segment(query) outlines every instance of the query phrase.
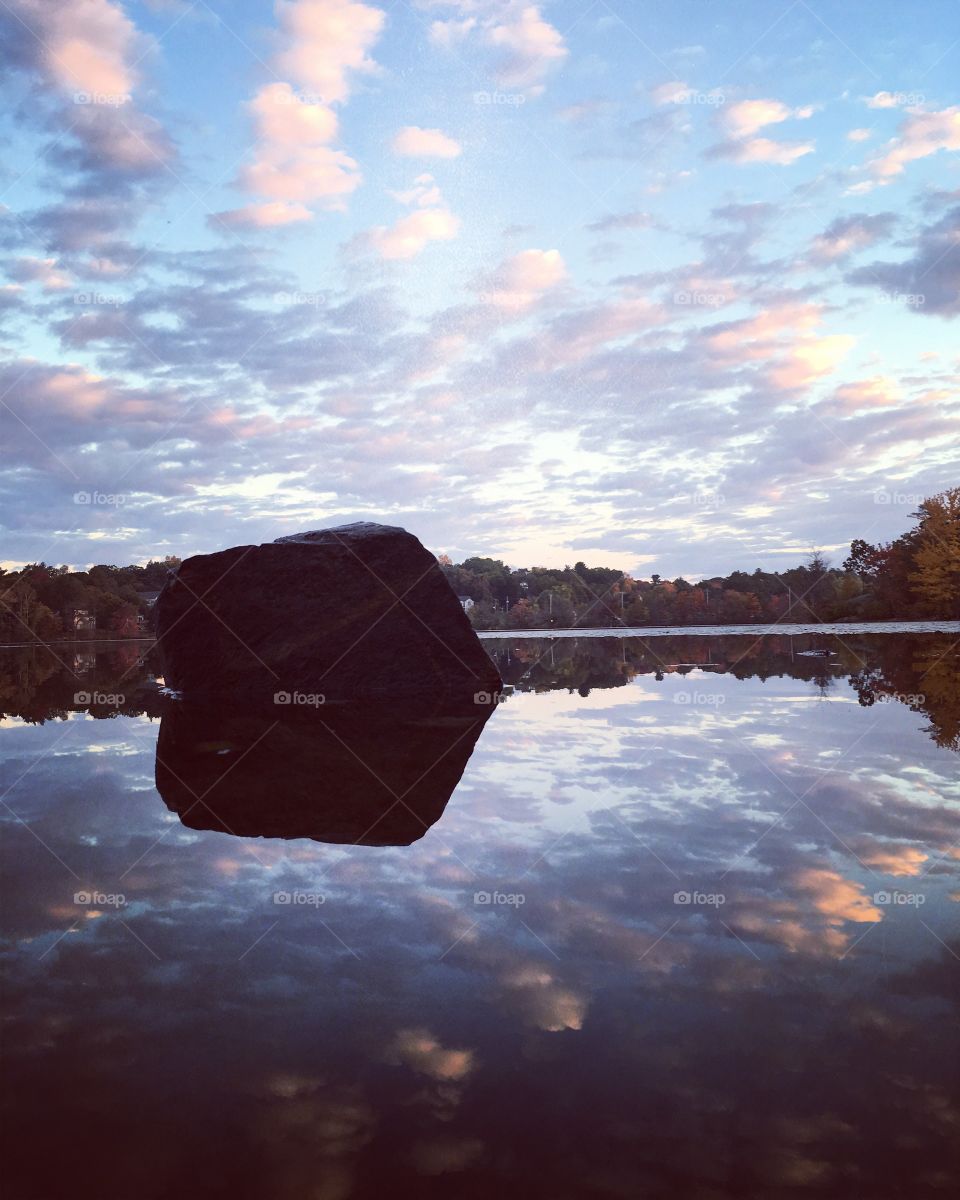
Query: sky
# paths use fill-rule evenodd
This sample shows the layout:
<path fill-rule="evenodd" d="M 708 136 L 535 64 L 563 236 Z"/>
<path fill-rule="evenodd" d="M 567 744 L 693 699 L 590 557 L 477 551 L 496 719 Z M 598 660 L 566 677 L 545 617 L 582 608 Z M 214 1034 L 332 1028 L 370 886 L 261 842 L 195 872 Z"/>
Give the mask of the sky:
<path fill-rule="evenodd" d="M 436 553 L 501 557 L 513 566 L 595 563 L 666 577 L 792 566 L 817 547 L 839 564 L 852 537 L 886 541 L 904 531 L 919 500 L 960 482 L 960 96 L 960 10 L 954 0 L 910 6 L 880 0 L 645 3 L 641 0 L 396 0 L 393 4 L 340 0 L 0 0 L 0 563 L 124 563 L 208 551 L 360 519 L 404 525 Z"/>

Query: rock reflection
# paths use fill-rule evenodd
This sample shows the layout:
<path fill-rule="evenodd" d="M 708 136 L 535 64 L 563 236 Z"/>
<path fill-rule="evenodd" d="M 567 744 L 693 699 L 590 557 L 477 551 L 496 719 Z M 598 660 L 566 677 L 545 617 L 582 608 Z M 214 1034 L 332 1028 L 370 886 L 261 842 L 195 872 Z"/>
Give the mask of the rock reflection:
<path fill-rule="evenodd" d="M 173 703 L 162 718 L 156 753 L 156 786 L 165 802 L 187 827 L 248 837 L 307 838 L 327 843 L 384 846 L 408 845 L 417 840 L 440 818 L 492 710 L 489 705 L 477 705 L 475 715 L 463 716 L 462 710 L 418 719 L 394 708 L 379 708 L 362 714 L 318 711 L 274 721 L 254 714 Z"/>

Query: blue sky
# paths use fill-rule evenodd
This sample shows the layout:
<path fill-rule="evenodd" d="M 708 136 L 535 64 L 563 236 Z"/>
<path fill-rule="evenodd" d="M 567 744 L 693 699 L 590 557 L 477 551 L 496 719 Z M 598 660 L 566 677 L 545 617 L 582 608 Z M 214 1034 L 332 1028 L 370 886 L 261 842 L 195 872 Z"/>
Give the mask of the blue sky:
<path fill-rule="evenodd" d="M 754 4 L 399 0 L 390 6 L 349 0 L 218 1 L 2 0 L 0 419 L 3 428 L 2 561 L 125 562 L 271 539 L 299 529 L 363 518 L 404 524 L 436 552 L 497 555 L 516 565 L 593 561 L 666 576 L 788 565 L 816 546 L 839 560 L 852 536 L 883 540 L 902 532 L 918 499 L 957 482 L 960 273 L 960 22 L 956 3 L 758 3 Z"/>

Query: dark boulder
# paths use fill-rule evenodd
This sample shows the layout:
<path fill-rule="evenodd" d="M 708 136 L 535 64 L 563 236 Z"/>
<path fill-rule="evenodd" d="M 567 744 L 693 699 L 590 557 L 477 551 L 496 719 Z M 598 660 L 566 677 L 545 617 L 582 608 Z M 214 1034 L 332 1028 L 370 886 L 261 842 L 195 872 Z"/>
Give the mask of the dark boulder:
<path fill-rule="evenodd" d="M 183 703 L 171 704 L 161 721 L 156 754 L 156 785 L 164 801 L 187 827 L 248 837 L 307 838 L 330 843 L 378 846 L 407 845 L 419 839 L 440 818 L 493 708 L 478 706 L 471 715 L 444 714 L 421 718 L 407 711 L 376 708 L 365 714 L 344 710 L 292 714 L 280 722 L 265 715 Z"/>
<path fill-rule="evenodd" d="M 308 710 L 330 705 L 411 704 L 418 715 L 456 705 L 467 713 L 500 688 L 500 677 L 434 558 L 413 535 L 397 527 L 358 523 L 188 558 L 171 575 L 156 602 L 156 623 L 166 683 L 191 701 L 225 699 L 234 707 Z"/>

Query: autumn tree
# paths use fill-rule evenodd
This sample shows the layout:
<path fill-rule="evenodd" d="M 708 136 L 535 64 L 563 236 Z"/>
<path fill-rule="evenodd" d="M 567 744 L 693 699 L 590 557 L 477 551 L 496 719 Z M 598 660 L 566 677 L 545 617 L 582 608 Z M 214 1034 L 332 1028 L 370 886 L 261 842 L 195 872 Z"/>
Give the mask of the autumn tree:
<path fill-rule="evenodd" d="M 913 557 L 913 569 L 909 574 L 909 584 L 924 615 L 960 619 L 960 487 L 949 489 L 933 497 L 924 500 L 915 516 L 919 521 L 916 547 Z"/>

